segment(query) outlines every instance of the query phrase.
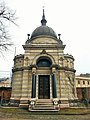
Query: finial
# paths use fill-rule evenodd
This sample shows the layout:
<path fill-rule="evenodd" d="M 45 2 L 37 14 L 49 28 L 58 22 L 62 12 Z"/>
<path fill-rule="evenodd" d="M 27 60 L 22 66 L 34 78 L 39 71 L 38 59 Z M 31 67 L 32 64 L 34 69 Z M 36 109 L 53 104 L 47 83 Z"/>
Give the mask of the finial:
<path fill-rule="evenodd" d="M 28 38 L 29 41 L 30 37 L 29 39 L 30 35 L 30 34 L 27 34 Z"/>
<path fill-rule="evenodd" d="M 58 34 L 59 38 L 60 41 L 58 41 L 62 44 L 63 44 L 62 40 L 60 38 L 61 34 Z"/>
<path fill-rule="evenodd" d="M 46 25 L 47 21 L 45 18 L 44 5 L 43 7 L 43 14 L 41 22 L 42 25 Z"/>
<path fill-rule="evenodd" d="M 42 19 L 45 19 L 44 7 L 43 5 L 43 14 Z"/>
<path fill-rule="evenodd" d="M 45 7 L 46 6 L 43 6 L 43 10 Z"/>
<path fill-rule="evenodd" d="M 60 41 L 60 38 L 61 34 L 58 34 L 59 38 Z"/>

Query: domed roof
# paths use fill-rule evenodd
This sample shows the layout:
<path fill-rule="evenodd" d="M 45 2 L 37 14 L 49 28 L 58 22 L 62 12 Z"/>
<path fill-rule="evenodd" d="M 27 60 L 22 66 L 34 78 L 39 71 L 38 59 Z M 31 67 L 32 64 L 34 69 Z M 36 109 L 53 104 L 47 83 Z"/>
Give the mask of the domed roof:
<path fill-rule="evenodd" d="M 50 27 L 46 26 L 47 21 L 46 21 L 44 13 L 44 8 L 43 10 L 43 14 L 41 22 L 41 26 L 36 28 L 36 29 L 32 32 L 31 39 L 36 37 L 43 36 L 48 36 L 52 37 L 57 38 L 57 36 L 54 30 Z"/>
<path fill-rule="evenodd" d="M 53 29 L 47 26 L 42 26 L 44 25 L 41 26 L 36 28 L 33 32 L 31 36 L 31 38 L 32 38 L 45 35 L 50 36 L 57 38 L 57 36 Z"/>

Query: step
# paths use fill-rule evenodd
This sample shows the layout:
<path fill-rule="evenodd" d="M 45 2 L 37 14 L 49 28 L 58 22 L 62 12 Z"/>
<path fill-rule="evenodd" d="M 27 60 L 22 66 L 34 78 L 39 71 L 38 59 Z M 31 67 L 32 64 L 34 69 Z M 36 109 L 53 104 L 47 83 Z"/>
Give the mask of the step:
<path fill-rule="evenodd" d="M 35 110 L 54 110 L 54 108 L 52 107 L 46 107 L 48 108 L 44 107 L 36 107 L 32 109 Z"/>
<path fill-rule="evenodd" d="M 49 105 L 45 106 L 47 105 L 44 106 L 40 105 L 42 106 L 35 105 L 35 108 L 43 108 L 41 109 L 46 108 L 46 109 L 49 108 L 54 108 L 54 106 L 47 106 Z"/>
<path fill-rule="evenodd" d="M 53 104 L 53 102 L 52 101 L 47 99 L 43 100 L 42 99 L 38 99 L 36 102 L 36 104 Z"/>
<path fill-rule="evenodd" d="M 41 103 L 45 102 L 48 103 L 53 101 L 50 99 L 38 99 L 37 102 L 43 102 Z"/>
<path fill-rule="evenodd" d="M 58 112 L 60 110 L 54 110 L 56 109 L 50 110 L 37 110 L 33 109 L 29 111 L 34 112 Z"/>
<path fill-rule="evenodd" d="M 37 105 L 53 105 L 53 103 L 51 101 L 50 103 L 42 102 L 44 103 L 40 102 L 36 102 Z"/>
<path fill-rule="evenodd" d="M 38 104 L 34 105 L 36 106 L 39 107 L 37 106 L 46 107 L 50 107 L 54 105 L 51 104 Z"/>

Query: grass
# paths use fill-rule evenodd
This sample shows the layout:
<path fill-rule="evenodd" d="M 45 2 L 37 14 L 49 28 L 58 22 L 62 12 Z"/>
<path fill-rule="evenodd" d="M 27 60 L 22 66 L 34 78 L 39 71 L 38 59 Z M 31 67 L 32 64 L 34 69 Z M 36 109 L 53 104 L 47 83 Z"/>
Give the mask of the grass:
<path fill-rule="evenodd" d="M 60 120 L 58 119 L 63 120 L 73 120 L 71 119 L 76 120 L 81 120 L 79 119 L 86 120 L 90 120 L 90 109 L 85 108 L 79 109 L 74 108 L 70 109 L 71 108 L 67 109 L 62 109 L 58 112 L 27 112 L 29 111 L 25 109 L 13 108 L 0 108 L 0 120 L 7 120 L 5 119 L 10 120 L 42 120 L 40 119 L 49 120 Z"/>

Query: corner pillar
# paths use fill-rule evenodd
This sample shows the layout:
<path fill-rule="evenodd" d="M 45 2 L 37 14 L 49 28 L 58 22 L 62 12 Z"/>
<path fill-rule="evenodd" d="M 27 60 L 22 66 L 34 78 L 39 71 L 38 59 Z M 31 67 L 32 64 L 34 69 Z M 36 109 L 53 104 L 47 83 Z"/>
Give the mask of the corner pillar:
<path fill-rule="evenodd" d="M 22 93 L 19 106 L 24 108 L 28 106 L 28 70 L 26 68 L 23 72 L 23 76 L 22 85 Z"/>

